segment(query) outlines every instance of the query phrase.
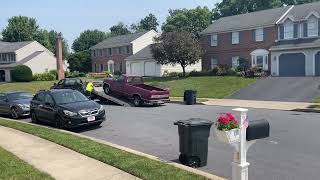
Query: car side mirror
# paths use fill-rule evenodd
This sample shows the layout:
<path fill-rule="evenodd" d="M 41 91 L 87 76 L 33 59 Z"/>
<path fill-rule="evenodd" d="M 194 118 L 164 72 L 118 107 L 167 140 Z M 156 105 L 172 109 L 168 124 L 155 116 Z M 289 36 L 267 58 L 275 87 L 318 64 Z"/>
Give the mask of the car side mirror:
<path fill-rule="evenodd" d="M 270 136 L 270 126 L 268 121 L 263 119 L 264 120 L 259 120 L 251 121 L 250 120 L 249 125 L 246 131 L 246 140 L 249 141 L 253 140 L 266 138 Z"/>
<path fill-rule="evenodd" d="M 55 106 L 54 105 L 53 103 L 45 102 L 45 105 L 51 107 Z"/>

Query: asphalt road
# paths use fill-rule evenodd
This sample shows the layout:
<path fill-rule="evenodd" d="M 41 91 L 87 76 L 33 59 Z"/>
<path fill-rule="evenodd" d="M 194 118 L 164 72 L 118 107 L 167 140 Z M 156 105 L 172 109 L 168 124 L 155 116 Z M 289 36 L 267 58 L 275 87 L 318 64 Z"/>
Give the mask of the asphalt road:
<path fill-rule="evenodd" d="M 250 109 L 249 114 L 249 120 L 264 119 L 269 120 L 271 127 L 271 137 L 266 139 L 260 140 L 249 149 L 247 160 L 250 164 L 249 169 L 249 179 L 258 180 L 312 180 L 319 179 L 320 175 L 319 166 L 320 168 L 320 142 L 319 140 L 320 114 L 310 113 L 299 113 L 295 112 L 257 109 Z M 189 106 L 173 104 L 168 104 L 165 106 L 159 107 L 127 108 L 116 106 L 106 106 L 108 121 L 104 122 L 100 128 L 92 129 L 81 129 L 77 132 L 90 136 L 108 141 L 150 154 L 157 156 L 163 159 L 176 161 L 179 155 L 178 133 L 177 128 L 173 123 L 178 120 L 192 118 L 203 118 L 211 120 L 216 120 L 218 113 L 229 112 L 232 108 L 227 107 L 205 106 L 201 105 Z M 231 174 L 231 165 L 233 149 L 229 146 L 216 141 L 214 138 L 214 128 L 212 128 L 209 140 L 208 165 L 200 169 L 214 174 L 220 176 L 230 178 Z"/>
<path fill-rule="evenodd" d="M 320 77 L 267 77 L 269 78 L 261 79 L 257 80 L 257 82 L 242 89 L 227 98 L 235 99 L 254 100 L 282 101 L 295 102 L 312 102 L 313 98 L 320 95 Z"/>

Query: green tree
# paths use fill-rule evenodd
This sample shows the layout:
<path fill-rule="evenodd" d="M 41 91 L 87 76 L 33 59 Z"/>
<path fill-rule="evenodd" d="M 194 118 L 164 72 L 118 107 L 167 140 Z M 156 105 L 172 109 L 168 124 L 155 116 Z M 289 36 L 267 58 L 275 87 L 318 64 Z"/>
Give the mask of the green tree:
<path fill-rule="evenodd" d="M 157 31 L 157 28 L 159 24 L 157 19 L 156 16 L 150 13 L 149 15 L 142 19 L 141 20 L 139 23 L 138 28 L 139 30 L 150 31 L 148 30 L 153 30 Z"/>
<path fill-rule="evenodd" d="M 123 35 L 131 33 L 127 25 L 126 25 L 122 22 L 117 23 L 119 24 L 112 26 L 110 29 L 112 37 L 113 36 Z"/>
<path fill-rule="evenodd" d="M 48 36 L 51 48 L 52 49 L 48 49 L 55 54 L 56 54 L 56 38 L 58 34 L 59 33 L 53 30 L 52 29 L 49 33 L 48 31 Z M 69 50 L 67 41 L 64 39 L 63 38 L 62 43 L 63 48 L 62 50 L 63 58 L 66 58 L 69 54 Z"/>
<path fill-rule="evenodd" d="M 183 76 L 185 76 L 185 69 L 188 65 L 192 65 L 197 63 L 200 59 L 202 55 L 202 50 L 198 39 L 192 33 L 186 32 L 164 32 L 160 37 L 156 38 L 156 44 L 153 45 L 151 49 L 152 49 L 153 56 L 159 64 L 167 64 L 174 65 L 179 64 L 182 68 L 183 72 Z"/>
<path fill-rule="evenodd" d="M 53 52 L 54 54 L 55 52 L 53 51 L 52 50 L 54 46 L 54 45 L 51 44 L 49 38 L 49 32 L 47 30 L 39 29 L 34 35 L 33 39 L 31 40 L 34 40 L 38 42 L 44 46 L 49 50 Z"/>
<path fill-rule="evenodd" d="M 35 18 L 31 18 L 24 16 L 13 16 L 15 17 L 11 17 L 8 21 L 8 24 L 6 28 L 2 31 L 3 41 L 12 42 L 30 41 L 34 40 L 34 38 L 38 32 L 39 28 L 39 26 L 38 26 Z"/>
<path fill-rule="evenodd" d="M 74 71 L 85 72 L 90 72 L 91 70 L 91 64 L 90 51 L 88 50 L 86 50 L 84 51 L 72 53 L 68 56 L 67 60 L 69 64 L 69 68 L 71 72 Z"/>
<path fill-rule="evenodd" d="M 212 21 L 212 14 L 210 10 L 206 7 L 201 7 L 199 6 L 194 9 L 183 9 L 169 10 L 169 15 L 166 19 L 166 21 L 162 27 L 163 32 L 173 32 L 175 31 L 180 32 L 184 32 L 184 31 L 192 33 L 198 36 L 201 31 L 208 27 L 209 23 L 210 25 Z"/>
<path fill-rule="evenodd" d="M 96 29 L 94 30 L 87 30 L 81 33 L 79 37 L 75 39 L 75 40 L 72 45 L 72 49 L 76 52 L 80 52 L 86 50 L 87 50 L 92 46 L 97 44 L 107 38 L 107 36 L 105 32 L 100 31 Z"/>

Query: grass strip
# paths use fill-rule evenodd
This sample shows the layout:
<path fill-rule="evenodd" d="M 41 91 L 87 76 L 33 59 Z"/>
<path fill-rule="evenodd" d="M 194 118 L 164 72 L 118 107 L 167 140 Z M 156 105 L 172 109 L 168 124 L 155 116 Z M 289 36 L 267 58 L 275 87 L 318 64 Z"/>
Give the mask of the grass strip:
<path fill-rule="evenodd" d="M 0 147 L 0 179 L 3 180 L 51 180 L 55 179 L 53 178 L 49 175 L 36 169 L 32 166 L 23 161 L 17 157 L 13 154 Z"/>
<path fill-rule="evenodd" d="M 121 150 L 112 147 L 86 138 L 80 137 L 70 134 L 51 128 L 37 126 L 30 124 L 13 121 L 6 119 L 0 118 L 0 125 L 8 127 L 22 131 L 39 137 L 50 141 L 58 144 L 95 159 L 120 169 L 126 172 L 143 179 L 150 180 L 175 180 L 179 179 L 198 180 L 206 179 L 205 177 L 180 169 L 168 164 L 137 155 Z"/>

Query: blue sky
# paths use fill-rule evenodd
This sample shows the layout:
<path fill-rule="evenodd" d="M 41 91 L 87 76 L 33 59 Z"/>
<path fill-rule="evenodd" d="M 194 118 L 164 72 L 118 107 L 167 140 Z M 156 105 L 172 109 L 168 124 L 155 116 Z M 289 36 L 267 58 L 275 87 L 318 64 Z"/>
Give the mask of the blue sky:
<path fill-rule="evenodd" d="M 142 18 L 151 13 L 155 14 L 162 25 L 167 15 L 169 9 L 186 8 L 193 8 L 197 6 L 208 6 L 211 10 L 215 4 L 221 0 L 133 0 L 84 0 L 54 0 L 50 1 L 40 0 L 29 0 L 25 1 L 17 0 L 11 0 L 1 4 L 0 9 L 0 31 L 7 25 L 7 21 L 11 16 L 22 15 L 36 18 L 40 27 L 50 30 L 53 29 L 62 32 L 70 45 L 77 36 L 83 31 L 87 29 L 97 29 L 105 31 L 109 30 L 110 27 L 120 21 L 129 24 L 138 22 Z"/>

